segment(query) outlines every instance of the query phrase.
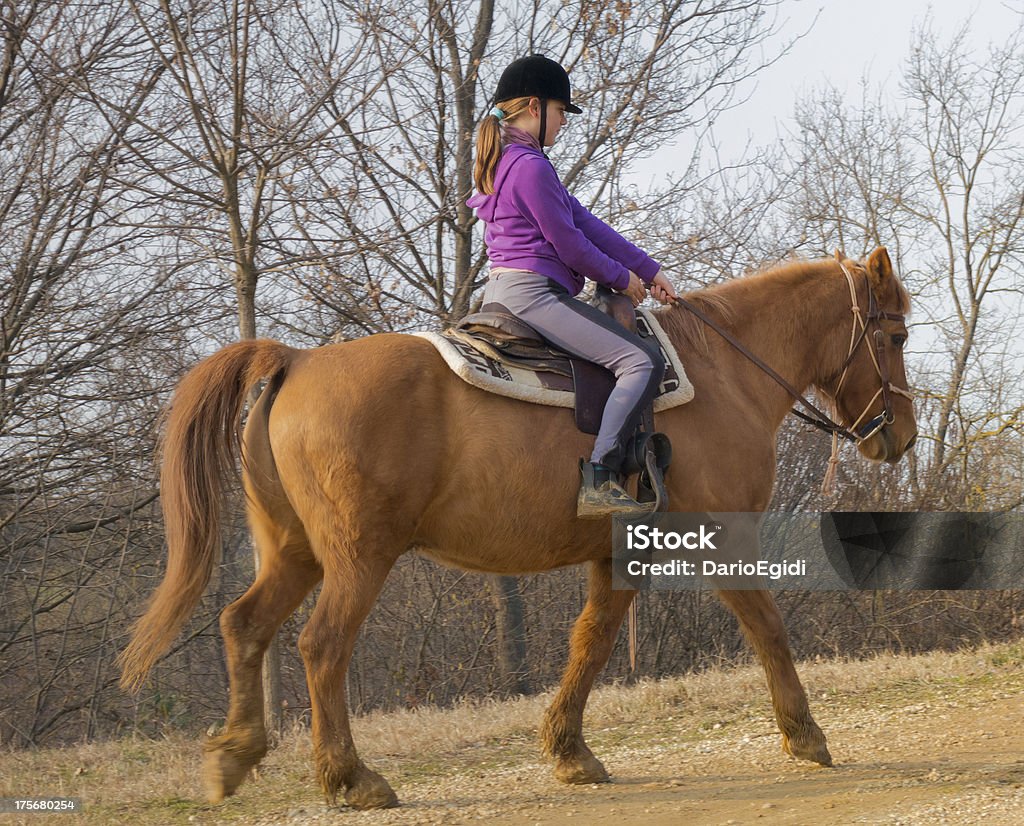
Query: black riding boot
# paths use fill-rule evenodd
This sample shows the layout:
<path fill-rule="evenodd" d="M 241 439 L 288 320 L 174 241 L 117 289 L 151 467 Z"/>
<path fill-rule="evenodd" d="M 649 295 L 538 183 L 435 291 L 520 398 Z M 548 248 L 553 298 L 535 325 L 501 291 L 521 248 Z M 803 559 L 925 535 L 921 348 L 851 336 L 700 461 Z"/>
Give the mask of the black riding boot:
<path fill-rule="evenodd" d="M 656 506 L 654 502 L 642 504 L 633 499 L 621 485 L 618 474 L 606 466 L 596 463 L 586 462 L 581 459 L 580 464 L 582 479 L 577 502 L 577 517 L 585 519 L 594 519 L 611 515 L 638 516 L 652 513 Z"/>

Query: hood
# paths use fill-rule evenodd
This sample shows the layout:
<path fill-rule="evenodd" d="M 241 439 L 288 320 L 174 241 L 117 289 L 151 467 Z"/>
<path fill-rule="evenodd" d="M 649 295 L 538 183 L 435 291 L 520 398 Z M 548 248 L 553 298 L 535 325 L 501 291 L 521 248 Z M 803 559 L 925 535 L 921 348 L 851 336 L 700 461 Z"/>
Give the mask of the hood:
<path fill-rule="evenodd" d="M 531 147 L 517 143 L 510 143 L 505 148 L 496 170 L 493 194 L 474 193 L 465 203 L 476 211 L 478 217 L 484 221 L 489 223 L 493 221 L 498 199 L 502 185 L 517 161 L 527 155 L 539 155 L 544 158 L 543 153 Z"/>
<path fill-rule="evenodd" d="M 489 223 L 493 220 L 497 198 L 497 190 L 494 194 L 487 195 L 477 192 L 467 199 L 466 204 L 476 211 L 477 217 Z"/>

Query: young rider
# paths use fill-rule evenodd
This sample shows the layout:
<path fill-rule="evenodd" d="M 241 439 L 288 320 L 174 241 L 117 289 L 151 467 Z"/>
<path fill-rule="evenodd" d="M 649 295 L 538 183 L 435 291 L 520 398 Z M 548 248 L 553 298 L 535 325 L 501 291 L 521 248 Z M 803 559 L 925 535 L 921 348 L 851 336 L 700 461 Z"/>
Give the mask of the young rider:
<path fill-rule="evenodd" d="M 650 291 L 663 304 L 677 294 L 654 260 L 593 215 L 568 193 L 542 148 L 553 145 L 569 113 L 583 111 L 571 102 L 569 76 L 557 62 L 537 54 L 511 62 L 499 79 L 495 105 L 480 126 L 474 175 L 477 192 L 467 202 L 486 224 L 485 241 L 492 266 L 483 302 L 500 304 L 528 324 L 555 347 L 608 368 L 617 381 L 608 400 L 589 464 L 580 462 L 583 478 L 578 499 L 578 515 L 584 518 L 646 512 L 623 488 L 620 473 L 626 449 L 644 407 L 656 394 L 665 367 L 656 349 L 597 309 L 575 298 L 588 278 L 627 295 L 636 307 Z"/>

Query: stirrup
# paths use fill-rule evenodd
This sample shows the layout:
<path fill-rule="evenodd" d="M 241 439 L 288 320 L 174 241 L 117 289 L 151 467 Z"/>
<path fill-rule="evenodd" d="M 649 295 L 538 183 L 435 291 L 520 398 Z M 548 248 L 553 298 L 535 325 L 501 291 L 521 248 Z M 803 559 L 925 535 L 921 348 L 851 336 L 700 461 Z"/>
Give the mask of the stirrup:
<path fill-rule="evenodd" d="M 580 459 L 580 468 L 582 479 L 577 501 L 577 517 L 583 519 L 595 519 L 607 516 L 641 516 L 653 513 L 658 503 L 640 503 L 633 499 L 618 481 L 614 473 L 596 470 L 593 463 Z"/>

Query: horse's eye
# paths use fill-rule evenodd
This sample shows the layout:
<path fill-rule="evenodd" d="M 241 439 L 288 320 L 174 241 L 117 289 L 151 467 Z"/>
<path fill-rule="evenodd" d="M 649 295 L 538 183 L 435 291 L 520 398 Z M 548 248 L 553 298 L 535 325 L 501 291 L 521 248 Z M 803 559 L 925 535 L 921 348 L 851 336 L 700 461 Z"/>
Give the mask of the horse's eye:
<path fill-rule="evenodd" d="M 891 339 L 893 344 L 898 348 L 902 348 L 905 344 L 907 340 L 907 335 L 903 334 L 897 334 L 893 335 Z"/>

